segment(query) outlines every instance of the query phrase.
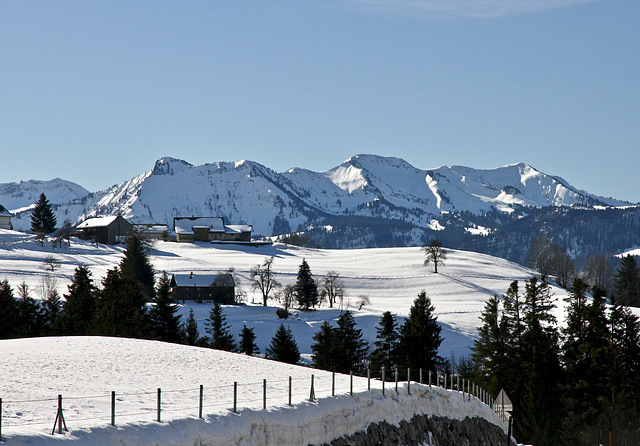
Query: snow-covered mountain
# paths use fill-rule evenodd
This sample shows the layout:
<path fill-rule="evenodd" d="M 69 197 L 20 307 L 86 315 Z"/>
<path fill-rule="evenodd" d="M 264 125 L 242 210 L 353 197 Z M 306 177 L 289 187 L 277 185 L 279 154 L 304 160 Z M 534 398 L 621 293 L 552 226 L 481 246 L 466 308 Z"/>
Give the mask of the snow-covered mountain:
<path fill-rule="evenodd" d="M 0 204 L 9 210 L 14 212 L 18 212 L 23 208 L 27 208 L 33 205 L 38 199 L 41 193 L 45 193 L 48 199 L 52 203 L 66 203 L 83 197 L 89 194 L 89 191 L 77 184 L 72 182 L 63 180 L 59 178 L 47 181 L 32 180 L 9 183 L 0 183 Z"/>
<path fill-rule="evenodd" d="M 195 166 L 185 161 L 168 157 L 158 160 L 152 169 L 107 190 L 91 194 L 58 196 L 46 191 L 47 196 L 56 206 L 58 220 L 80 221 L 90 216 L 120 214 L 134 222 L 171 224 L 175 216 L 222 216 L 231 224 L 252 224 L 256 235 L 268 236 L 304 229 L 309 226 L 321 224 L 324 219 L 334 217 L 369 217 L 401 221 L 419 227 L 428 227 L 441 213 L 466 211 L 478 215 L 494 209 L 507 212 L 522 206 L 532 207 L 585 205 L 620 206 L 630 203 L 596 196 L 572 187 L 559 177 L 547 175 L 523 163 L 487 170 L 456 166 L 424 170 L 414 167 L 402 159 L 369 155 L 356 155 L 334 168 L 322 173 L 295 167 L 281 174 L 253 161 L 220 162 Z M 13 225 L 18 229 L 28 229 L 29 215 L 18 213 Z M 9 210 L 24 206 L 24 202 L 7 200 L 0 193 L 0 202 Z"/>

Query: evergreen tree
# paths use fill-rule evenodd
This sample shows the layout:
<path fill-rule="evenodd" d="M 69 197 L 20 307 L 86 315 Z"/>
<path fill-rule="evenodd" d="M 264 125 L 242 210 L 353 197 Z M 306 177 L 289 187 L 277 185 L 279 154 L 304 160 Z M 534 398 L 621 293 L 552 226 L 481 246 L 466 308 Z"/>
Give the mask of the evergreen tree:
<path fill-rule="evenodd" d="M 93 283 L 90 270 L 84 266 L 78 266 L 75 270 L 73 278 L 71 283 L 68 287 L 68 294 L 64 295 L 65 299 L 60 317 L 60 322 L 63 333 L 70 335 L 85 335 L 90 333 L 96 307 L 96 295 L 97 291 Z"/>
<path fill-rule="evenodd" d="M 206 330 L 211 336 L 208 346 L 215 349 L 229 351 L 236 351 L 236 344 L 230 331 L 230 327 L 226 321 L 226 317 L 224 314 L 220 305 L 216 303 L 210 311 L 210 314 L 208 318 L 205 322 Z"/>
<path fill-rule="evenodd" d="M 103 279 L 102 288 L 98 293 L 95 323 L 95 330 L 97 334 L 112 336 L 130 337 L 143 339 L 151 337 L 151 330 L 149 318 L 146 308 L 146 300 L 137 284 L 123 275 L 117 267 L 112 270 L 107 271 L 107 276 Z"/>
<path fill-rule="evenodd" d="M 10 285 L 6 279 L 0 282 L 0 339 L 8 339 L 16 336 L 18 319 L 18 305 Z"/>
<path fill-rule="evenodd" d="M 371 355 L 371 369 L 377 373 L 384 366 L 386 370 L 390 370 L 397 366 L 396 355 L 396 350 L 399 336 L 397 323 L 395 317 L 390 311 L 386 311 L 382 315 L 378 322 L 376 329 L 376 340 L 374 343 L 374 349 Z"/>
<path fill-rule="evenodd" d="M 608 324 L 605 308 L 605 299 L 603 294 L 594 289 L 593 301 L 589 304 L 587 299 L 588 287 L 582 279 L 575 279 L 569 290 L 566 325 L 563 331 L 562 358 L 566 375 L 566 383 L 563 387 L 562 398 L 566 412 L 564 427 L 568 439 L 574 443 L 589 442 L 581 433 L 588 431 L 590 427 L 595 431 L 598 427 L 598 418 L 601 413 L 601 407 L 610 392 L 608 387 L 610 359 Z"/>
<path fill-rule="evenodd" d="M 615 277 L 615 297 L 614 304 L 629 306 L 640 307 L 640 270 L 637 265 L 635 257 L 628 254 L 622 258 L 622 261 Z"/>
<path fill-rule="evenodd" d="M 292 364 L 297 364 L 300 359 L 300 355 L 298 347 L 290 328 L 281 324 L 274 336 L 270 344 L 265 351 L 265 357 L 269 359 Z"/>
<path fill-rule="evenodd" d="M 443 340 L 441 336 L 441 328 L 437 323 L 437 318 L 433 314 L 435 309 L 425 290 L 422 290 L 414 301 L 410 310 L 410 314 L 401 327 L 399 336 L 398 357 L 399 365 L 405 368 L 410 368 L 414 370 L 422 369 L 426 371 L 435 369 L 443 363 L 443 359 L 437 354 L 439 347 Z"/>
<path fill-rule="evenodd" d="M 19 298 L 17 300 L 17 316 L 16 337 L 36 337 L 44 334 L 44 320 L 40 305 L 31 297 L 27 282 L 22 282 L 17 288 Z"/>
<path fill-rule="evenodd" d="M 155 300 L 154 298 L 155 306 L 151 307 L 149 312 L 153 330 L 157 339 L 168 342 L 179 343 L 183 341 L 183 333 L 181 327 L 181 318 L 178 305 L 174 303 L 171 294 L 170 279 L 165 271 L 159 279 Z"/>
<path fill-rule="evenodd" d="M 315 341 L 311 346 L 313 354 L 314 367 L 319 369 L 331 371 L 336 371 L 336 349 L 334 331 L 336 330 L 330 325 L 328 321 L 324 321 L 321 325 L 319 331 L 315 333 L 312 339 Z"/>
<path fill-rule="evenodd" d="M 256 336 L 254 332 L 254 328 L 249 328 L 244 325 L 241 331 L 238 352 L 251 356 L 258 354 L 260 350 L 256 344 Z"/>
<path fill-rule="evenodd" d="M 518 428 L 521 441 L 538 445 L 554 445 L 562 443 L 560 422 L 562 418 L 560 399 L 560 385 L 563 380 L 563 372 L 560 365 L 558 332 L 552 311 L 555 307 L 551 297 L 549 284 L 533 278 L 525 282 L 525 310 L 524 319 L 526 327 L 521 340 L 522 355 L 520 359 L 523 384 L 522 394 L 515 397 L 519 403 L 514 409 L 515 426 Z"/>
<path fill-rule="evenodd" d="M 318 290 L 316 281 L 313 278 L 308 264 L 304 258 L 298 270 L 297 279 L 294 288 L 297 300 L 299 305 L 302 309 L 307 310 L 312 307 L 315 307 L 318 303 Z"/>
<path fill-rule="evenodd" d="M 367 369 L 368 349 L 368 344 L 363 340 L 362 330 L 358 329 L 354 318 L 350 311 L 343 311 L 340 315 L 337 321 L 337 329 L 333 332 L 335 339 L 334 344 L 336 348 L 334 349 L 335 355 L 336 367 L 335 371 L 341 373 L 348 373 L 352 371 L 357 374 L 360 374 Z"/>
<path fill-rule="evenodd" d="M 500 299 L 494 295 L 486 304 L 481 316 L 482 325 L 478 329 L 478 337 L 474 342 L 472 350 L 472 359 L 480 368 L 480 374 L 476 377 L 481 385 L 494 395 L 507 386 L 510 378 L 506 372 L 509 365 L 509 337 L 508 326 L 500 306 Z"/>
<path fill-rule="evenodd" d="M 193 309 L 190 309 L 188 317 L 186 322 L 184 326 L 185 338 L 185 342 L 189 345 L 196 346 L 194 345 L 199 345 L 199 332 L 197 322 L 194 315 Z"/>
<path fill-rule="evenodd" d="M 50 203 L 43 192 L 41 194 L 33 209 L 31 219 L 31 230 L 37 234 L 50 234 L 56 230 L 57 220 Z"/>
<path fill-rule="evenodd" d="M 62 301 L 58 291 L 54 289 L 42 300 L 42 311 L 46 333 L 52 335 L 60 334 L 61 329 L 60 326 L 60 317 L 62 310 Z"/>
<path fill-rule="evenodd" d="M 138 232 L 134 232 L 127 240 L 127 245 L 124 253 L 124 257 L 120 263 L 120 269 L 123 277 L 131 280 L 138 285 L 144 297 L 147 301 L 152 299 L 155 295 L 155 274 L 149 258 L 148 249 L 146 242 Z"/>
<path fill-rule="evenodd" d="M 613 393 L 611 405 L 621 412 L 631 409 L 632 413 L 637 413 L 637 408 L 640 403 L 640 319 L 628 308 L 617 305 L 612 308 L 610 316 L 611 332 L 611 345 L 613 357 L 613 374 L 612 379 Z"/>

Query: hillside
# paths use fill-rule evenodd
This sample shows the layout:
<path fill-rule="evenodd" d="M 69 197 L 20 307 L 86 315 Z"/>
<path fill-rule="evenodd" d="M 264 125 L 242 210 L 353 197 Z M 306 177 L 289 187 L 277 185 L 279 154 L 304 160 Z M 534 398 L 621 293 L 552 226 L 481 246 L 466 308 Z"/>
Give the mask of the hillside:
<path fill-rule="evenodd" d="M 449 250 L 448 259 L 437 275 L 423 265 L 424 255 L 418 248 L 388 248 L 331 250 L 299 248 L 278 244 L 260 247 L 242 247 L 233 245 L 187 244 L 157 242 L 151 252 L 151 260 L 156 270 L 171 273 L 208 273 L 234 267 L 248 296 L 247 305 L 223 307 L 236 336 L 244 325 L 255 327 L 260 348 L 263 352 L 281 322 L 275 314 L 277 303 L 264 307 L 251 302 L 261 302 L 261 297 L 250 288 L 249 275 L 250 268 L 260 263 L 268 256 L 274 256 L 273 268 L 283 286 L 294 282 L 302 259 L 306 259 L 316 279 L 334 269 L 344 281 L 347 295 L 343 307 L 352 310 L 359 326 L 369 341 L 375 340 L 375 326 L 382 313 L 388 310 L 400 316 L 407 316 L 413 301 L 423 288 L 432 299 L 445 339 L 439 353 L 446 358 L 466 356 L 475 337 L 481 312 L 489 296 L 504 294 L 513 280 L 521 281 L 533 277 L 533 272 L 509 261 L 473 252 Z M 73 239 L 70 248 L 41 247 L 32 236 L 12 231 L 0 231 L 0 280 L 7 278 L 14 288 L 24 280 L 37 298 L 42 276 L 48 273 L 42 262 L 47 255 L 54 255 L 62 264 L 55 272 L 60 293 L 65 294 L 74 270 L 78 265 L 88 265 L 97 284 L 105 276 L 107 270 L 117 265 L 122 257 L 123 246 L 96 245 Z M 293 330 L 301 352 L 308 359 L 313 335 L 323 320 L 336 320 L 341 310 L 323 307 L 317 311 L 297 312 L 296 317 L 285 321 Z M 185 316 L 193 309 L 201 332 L 204 336 L 204 321 L 208 316 L 212 304 L 181 304 L 181 313 Z M 364 294 L 370 296 L 371 304 L 358 312 L 356 305 L 357 297 Z M 553 291 L 560 306 L 567 292 L 554 286 Z"/>
<path fill-rule="evenodd" d="M 322 444 L 341 436 L 365 430 L 369 424 L 381 421 L 397 424 L 417 414 L 434 415 L 460 421 L 468 417 L 480 417 L 497 426 L 504 428 L 495 412 L 475 398 L 465 398 L 457 392 L 413 384 L 410 396 L 402 383 L 397 394 L 389 382 L 383 397 L 380 382 L 372 382 L 372 391 L 367 391 L 367 379 L 354 377 L 353 396 L 349 396 L 349 375 L 336 375 L 333 398 L 331 373 L 217 350 L 133 339 L 94 337 L 54 337 L 29 339 L 0 340 L 3 360 L 0 364 L 0 395 L 3 399 L 2 426 L 3 444 L 10 446 L 73 444 L 110 445 L 126 444 L 145 445 L 241 445 Z M 65 424 L 71 432 L 64 435 L 51 435 L 56 413 L 57 395 L 63 395 Z M 115 428 L 111 426 L 111 391 L 116 392 L 115 409 Z M 238 415 L 232 413 L 234 381 L 238 383 L 237 406 Z M 157 422 L 157 389 L 161 389 L 161 423 Z M 263 412 L 263 379 L 267 380 L 267 410 Z M 202 412 L 203 420 L 199 420 L 199 389 L 203 385 Z M 315 402 L 309 402 L 312 373 L 314 377 Z M 294 407 L 288 407 L 289 377 L 291 377 L 291 402 Z"/>

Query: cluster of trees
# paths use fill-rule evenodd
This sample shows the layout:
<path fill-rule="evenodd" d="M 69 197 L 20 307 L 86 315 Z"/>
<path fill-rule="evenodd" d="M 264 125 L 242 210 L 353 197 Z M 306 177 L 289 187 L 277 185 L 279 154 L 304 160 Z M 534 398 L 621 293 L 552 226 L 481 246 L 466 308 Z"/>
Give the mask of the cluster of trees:
<path fill-rule="evenodd" d="M 524 294 L 519 288 L 518 282 L 513 282 L 502 299 L 496 296 L 488 301 L 482 314 L 482 325 L 470 360 L 461 361 L 458 372 L 474 379 L 495 396 L 503 387 L 512 400 L 515 435 L 519 440 L 527 444 L 546 445 L 565 444 L 586 445 L 603 443 L 603 434 L 612 429 L 616 437 L 635 444 L 640 440 L 640 427 L 637 422 L 640 399 L 640 319 L 620 302 L 629 302 L 630 283 L 637 279 L 637 267 L 632 257 L 626 257 L 614 280 L 617 292 L 609 295 L 599 286 L 590 287 L 583 279 L 575 278 L 568 288 L 565 327 L 559 330 L 553 312 L 555 306 L 548 283 L 535 277 L 525 282 Z M 629 271 L 635 271 L 635 279 L 630 280 Z"/>

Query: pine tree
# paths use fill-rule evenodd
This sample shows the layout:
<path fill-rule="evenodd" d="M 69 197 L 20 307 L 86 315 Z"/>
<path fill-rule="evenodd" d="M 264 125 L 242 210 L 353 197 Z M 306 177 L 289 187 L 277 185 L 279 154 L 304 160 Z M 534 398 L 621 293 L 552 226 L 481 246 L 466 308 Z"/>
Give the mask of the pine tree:
<path fill-rule="evenodd" d="M 178 343 L 182 342 L 183 338 L 183 334 L 181 328 L 181 318 L 178 305 L 174 303 L 171 294 L 170 279 L 165 271 L 159 279 L 155 300 L 154 298 L 155 305 L 150 309 L 149 313 L 153 330 L 157 339 L 167 342 Z"/>
<path fill-rule="evenodd" d="M 52 335 L 60 334 L 60 317 L 62 310 L 62 301 L 58 291 L 54 289 L 42 300 L 42 311 L 46 333 Z"/>
<path fill-rule="evenodd" d="M 23 281 L 17 288 L 17 292 L 19 297 L 17 301 L 17 322 L 16 337 L 36 337 L 44 334 L 44 320 L 40 305 L 31 297 L 28 285 Z"/>
<path fill-rule="evenodd" d="M 614 391 L 614 401 L 610 401 L 620 410 L 627 410 L 631 407 L 635 413 L 640 402 L 640 319 L 627 307 L 617 305 L 612 308 L 610 316 L 611 334 L 611 347 L 613 351 L 613 371 L 612 384 Z"/>
<path fill-rule="evenodd" d="M 0 339 L 8 339 L 16 336 L 18 319 L 18 305 L 9 282 L 5 278 L 0 284 Z"/>
<path fill-rule="evenodd" d="M 199 340 L 200 340 L 198 327 L 197 322 L 194 315 L 193 309 L 190 309 L 188 317 L 186 322 L 184 326 L 185 338 L 185 342 L 189 345 L 196 346 L 194 345 L 199 345 Z"/>
<path fill-rule="evenodd" d="M 107 271 L 107 276 L 103 279 L 102 288 L 98 294 L 95 322 L 95 330 L 98 334 L 110 336 L 131 337 L 144 339 L 151 337 L 151 330 L 149 317 L 146 308 L 146 300 L 137 284 L 123 275 L 117 267 L 112 270 Z"/>
<path fill-rule="evenodd" d="M 482 325 L 478 329 L 478 337 L 474 342 L 472 350 L 472 359 L 480 368 L 480 376 L 476 377 L 481 385 L 493 395 L 497 395 L 500 390 L 508 386 L 511 377 L 506 373 L 509 365 L 509 333 L 507 324 L 500 306 L 500 299 L 494 295 L 486 304 L 481 316 Z"/>
<path fill-rule="evenodd" d="M 65 302 L 60 317 L 60 321 L 63 333 L 70 335 L 85 335 L 90 333 L 92 321 L 93 321 L 96 308 L 96 296 L 97 290 L 91 278 L 91 272 L 86 266 L 78 266 L 75 270 L 72 282 L 68 287 L 68 294 L 65 295 Z"/>
<path fill-rule="evenodd" d="M 615 295 L 614 304 L 629 306 L 640 307 L 640 270 L 638 267 L 634 256 L 627 255 L 622 258 L 621 264 L 615 276 Z"/>
<path fill-rule="evenodd" d="M 337 327 L 334 332 L 335 342 L 335 350 L 336 372 L 343 373 L 348 373 L 352 371 L 357 374 L 362 373 L 367 368 L 368 344 L 363 340 L 362 330 L 358 329 L 354 318 L 350 311 L 346 311 L 341 313 L 337 321 Z"/>
<path fill-rule="evenodd" d="M 299 305 L 302 309 L 307 310 L 312 307 L 315 307 L 318 303 L 318 294 L 317 283 L 313 278 L 308 264 L 305 259 L 303 259 L 298 271 L 297 279 L 294 288 L 297 300 Z"/>
<path fill-rule="evenodd" d="M 336 346 L 334 333 L 335 329 L 330 325 L 328 321 L 324 321 L 320 326 L 320 329 L 314 335 L 312 339 L 315 341 L 311 346 L 313 354 L 314 367 L 319 369 L 331 371 L 336 371 Z"/>
<path fill-rule="evenodd" d="M 208 345 L 210 348 L 228 351 L 236 351 L 236 344 L 230 331 L 230 327 L 226 321 L 226 317 L 223 312 L 221 306 L 218 304 L 214 304 L 214 307 L 210 310 L 210 314 L 205 323 L 207 327 L 206 331 L 211 335 Z"/>
<path fill-rule="evenodd" d="M 271 341 L 270 345 L 266 348 L 265 353 L 266 358 L 291 364 L 297 364 L 300 359 L 300 355 L 298 347 L 290 328 L 281 324 Z"/>
<path fill-rule="evenodd" d="M 138 285 L 144 297 L 147 301 L 151 300 L 155 295 L 155 274 L 148 255 L 148 247 L 145 241 L 139 233 L 135 232 L 127 239 L 127 245 L 124 253 L 124 257 L 120 263 L 120 269 L 123 277 L 131 280 Z"/>
<path fill-rule="evenodd" d="M 396 351 L 399 336 L 397 323 L 395 317 L 390 311 L 386 311 L 382 315 L 378 322 L 376 329 L 376 340 L 374 343 L 374 349 L 371 355 L 371 369 L 377 373 L 384 366 L 386 370 L 390 370 L 397 366 Z"/>
<path fill-rule="evenodd" d="M 437 323 L 437 318 L 433 314 L 435 309 L 424 289 L 414 301 L 410 310 L 410 314 L 401 327 L 399 336 L 398 355 L 399 365 L 405 369 L 410 368 L 414 370 L 422 369 L 426 371 L 436 370 L 439 365 L 443 363 L 443 359 L 437 354 L 439 347 L 443 340 L 441 336 L 441 328 Z"/>
<path fill-rule="evenodd" d="M 256 336 L 253 328 L 249 328 L 244 325 L 241 331 L 238 352 L 251 356 L 258 354 L 260 350 L 256 344 Z"/>
<path fill-rule="evenodd" d="M 31 219 L 31 230 L 37 234 L 50 234 L 56 230 L 57 220 L 50 203 L 43 192 L 41 194 L 33 209 Z"/>
<path fill-rule="evenodd" d="M 563 331 L 562 358 L 566 374 L 566 383 L 563 387 L 562 398 L 567 415 L 564 424 L 564 430 L 575 444 L 588 439 L 580 437 L 582 432 L 588 431 L 589 427 L 597 428 L 597 422 L 601 412 L 602 401 L 606 400 L 610 392 L 608 387 L 610 362 L 610 349 L 608 343 L 609 337 L 604 295 L 597 290 L 593 291 L 593 301 L 589 304 L 587 299 L 588 287 L 581 279 L 575 279 L 569 290 L 566 325 Z"/>

